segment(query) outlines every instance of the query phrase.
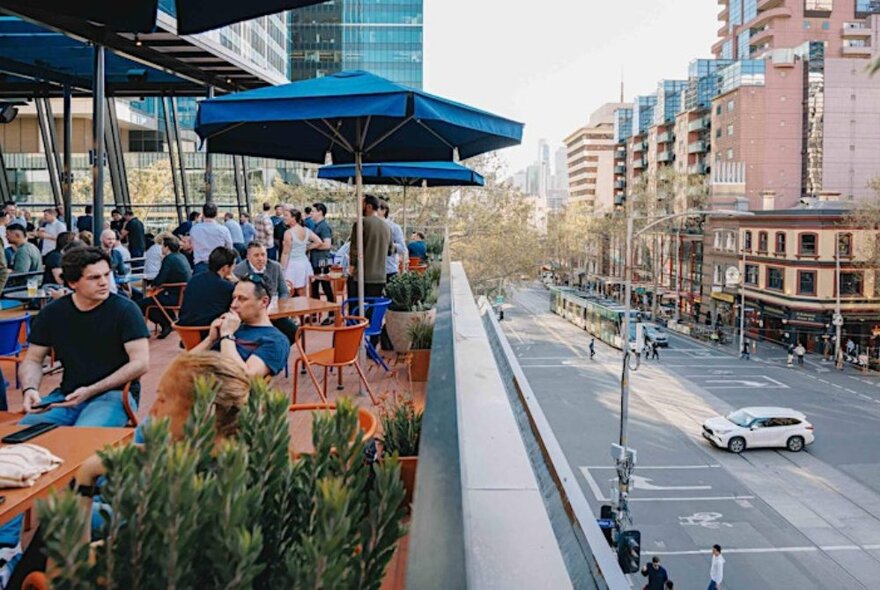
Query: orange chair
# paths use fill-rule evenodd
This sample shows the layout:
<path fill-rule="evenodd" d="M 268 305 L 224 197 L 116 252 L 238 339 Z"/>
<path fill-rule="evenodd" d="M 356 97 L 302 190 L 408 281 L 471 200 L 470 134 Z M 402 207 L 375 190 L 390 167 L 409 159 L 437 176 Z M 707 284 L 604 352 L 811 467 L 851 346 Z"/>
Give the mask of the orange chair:
<path fill-rule="evenodd" d="M 172 326 L 179 336 L 182 343 L 187 351 L 191 350 L 196 346 L 203 341 L 206 335 L 210 330 L 210 326 L 181 326 L 174 322 Z"/>
<path fill-rule="evenodd" d="M 422 262 L 421 258 L 417 257 L 409 257 L 408 262 L 408 267 L 411 268 L 422 264 Z"/>
<path fill-rule="evenodd" d="M 379 422 L 376 416 L 366 408 L 358 407 L 358 420 L 360 428 L 362 432 L 362 439 L 366 441 L 375 436 L 379 426 Z M 303 411 L 336 410 L 336 405 L 332 403 L 309 403 L 307 404 L 291 404 L 288 411 L 292 413 Z"/>
<path fill-rule="evenodd" d="M 175 320 L 170 315 L 169 311 L 179 312 L 182 306 L 187 283 L 167 283 L 145 295 L 146 298 L 152 298 L 153 303 L 146 308 L 144 313 L 145 318 L 149 318 L 150 311 L 156 309 L 162 313 L 169 322 L 173 324 Z M 160 293 L 173 288 L 178 288 L 178 297 L 175 305 L 162 305 L 157 297 Z"/>
<path fill-rule="evenodd" d="M 23 590 L 49 590 L 50 588 L 45 572 L 35 571 L 27 575 L 22 583 L 21 588 Z"/>
<path fill-rule="evenodd" d="M 295 343 L 300 356 L 295 360 L 293 371 L 293 385 L 292 402 L 296 405 L 298 390 L 299 365 L 302 364 L 308 373 L 323 403 L 328 403 L 327 394 L 328 370 L 332 367 L 337 368 L 338 378 L 337 389 L 343 389 L 342 380 L 342 368 L 346 366 L 354 366 L 374 405 L 378 405 L 378 401 L 371 390 L 364 373 L 358 361 L 358 354 L 363 341 L 365 330 L 369 323 L 369 319 L 359 316 L 343 316 L 341 325 L 323 326 L 311 325 L 301 326 L 297 332 Z M 330 332 L 333 336 L 333 343 L 331 347 L 306 354 L 304 347 L 304 340 L 307 332 Z M 324 367 L 323 388 L 319 383 L 313 371 L 312 366 Z"/>
<path fill-rule="evenodd" d="M 137 427 L 139 422 L 136 414 L 130 403 L 129 395 L 131 384 L 131 382 L 127 382 L 123 388 L 122 395 L 123 406 L 129 421 L 127 426 Z"/>
<path fill-rule="evenodd" d="M 410 266 L 408 271 L 423 274 L 426 272 L 427 267 L 428 266 L 424 264 L 420 264 L 418 265 Z"/>

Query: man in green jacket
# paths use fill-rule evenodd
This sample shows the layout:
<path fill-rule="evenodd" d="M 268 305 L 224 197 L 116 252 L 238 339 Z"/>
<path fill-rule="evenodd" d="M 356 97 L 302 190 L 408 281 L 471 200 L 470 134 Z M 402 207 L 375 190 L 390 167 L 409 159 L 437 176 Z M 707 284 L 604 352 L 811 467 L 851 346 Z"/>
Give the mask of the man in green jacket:
<path fill-rule="evenodd" d="M 378 198 L 372 195 L 365 195 L 363 209 L 363 241 L 365 297 L 379 297 L 383 295 L 386 279 L 386 259 L 392 252 L 391 229 L 378 214 L 380 205 Z M 357 298 L 358 258 L 356 224 L 352 228 L 350 243 L 350 258 L 352 267 L 348 281 L 348 298 Z"/>

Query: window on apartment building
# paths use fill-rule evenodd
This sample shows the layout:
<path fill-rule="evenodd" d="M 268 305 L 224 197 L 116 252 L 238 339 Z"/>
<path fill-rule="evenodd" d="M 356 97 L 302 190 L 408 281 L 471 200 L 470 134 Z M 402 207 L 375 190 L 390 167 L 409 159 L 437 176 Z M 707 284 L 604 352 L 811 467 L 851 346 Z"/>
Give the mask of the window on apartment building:
<path fill-rule="evenodd" d="M 734 156 L 734 153 L 732 148 L 728 148 L 725 153 L 726 159 L 729 161 L 733 160 Z"/>
<path fill-rule="evenodd" d="M 814 233 L 801 233 L 799 236 L 799 241 L 798 254 L 801 256 L 816 256 L 818 251 L 818 236 Z"/>
<path fill-rule="evenodd" d="M 716 129 L 715 137 L 717 138 L 721 138 L 722 136 L 722 130 L 723 129 L 720 128 Z"/>
<path fill-rule="evenodd" d="M 727 135 L 729 136 L 733 136 L 734 134 L 734 126 L 733 124 L 729 124 L 727 127 Z"/>
<path fill-rule="evenodd" d="M 731 231 L 725 233 L 725 250 L 733 252 L 736 248 L 735 243 L 735 233 Z"/>
<path fill-rule="evenodd" d="M 786 250 L 786 236 L 784 232 L 777 232 L 775 235 L 775 247 L 774 252 L 777 254 L 785 254 Z"/>
<path fill-rule="evenodd" d="M 828 12 L 832 11 L 833 7 L 833 0 L 805 0 L 805 11 L 811 11 Z"/>
<path fill-rule="evenodd" d="M 852 257 L 852 234 L 848 233 L 844 233 L 838 235 L 838 252 L 841 257 Z"/>
<path fill-rule="evenodd" d="M 810 21 L 804 21 L 803 26 L 804 29 L 807 30 L 811 29 L 811 25 Z"/>
<path fill-rule="evenodd" d="M 752 231 L 744 231 L 744 250 L 748 251 L 752 251 Z"/>
<path fill-rule="evenodd" d="M 863 272 L 842 272 L 840 275 L 840 292 L 842 297 L 857 297 L 862 295 L 863 291 Z"/>
<path fill-rule="evenodd" d="M 769 289 L 780 291 L 784 290 L 784 269 L 777 267 L 769 267 L 768 265 L 767 270 L 766 288 Z"/>
<path fill-rule="evenodd" d="M 714 270 L 714 277 L 713 284 L 718 285 L 723 284 L 724 280 L 724 274 L 723 269 L 721 265 L 715 265 Z"/>
<path fill-rule="evenodd" d="M 816 295 L 816 271 L 798 271 L 798 295 Z"/>
<path fill-rule="evenodd" d="M 745 267 L 745 283 L 749 285 L 753 285 L 757 286 L 759 279 L 759 269 L 758 265 L 748 264 Z"/>
<path fill-rule="evenodd" d="M 715 231 L 714 236 L 714 249 L 717 250 L 721 250 L 722 246 L 722 232 L 720 231 Z"/>
<path fill-rule="evenodd" d="M 732 98 L 727 103 L 727 111 L 729 112 L 733 112 L 735 108 L 735 102 Z"/>
<path fill-rule="evenodd" d="M 716 107 L 716 115 L 721 115 L 722 113 L 722 105 L 720 104 L 719 103 Z"/>
<path fill-rule="evenodd" d="M 830 31 L 830 23 L 827 21 L 823 21 L 822 24 L 822 30 L 828 31 L 829 29 Z"/>
<path fill-rule="evenodd" d="M 758 251 L 767 253 L 768 248 L 768 235 L 766 231 L 760 231 L 758 238 Z"/>

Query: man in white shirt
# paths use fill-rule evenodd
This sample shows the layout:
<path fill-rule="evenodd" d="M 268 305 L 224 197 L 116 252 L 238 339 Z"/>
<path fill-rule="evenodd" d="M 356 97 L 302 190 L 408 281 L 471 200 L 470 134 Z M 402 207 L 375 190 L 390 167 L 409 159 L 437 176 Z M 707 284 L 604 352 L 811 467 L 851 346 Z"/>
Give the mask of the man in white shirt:
<path fill-rule="evenodd" d="M 219 246 L 234 248 L 231 234 L 225 225 L 217 222 L 218 207 L 212 203 L 208 203 L 203 206 L 203 222 L 192 226 L 190 233 L 194 257 L 194 274 L 208 270 L 208 260 L 212 251 Z"/>
<path fill-rule="evenodd" d="M 388 203 L 383 200 L 380 204 L 379 212 L 391 230 L 392 243 L 394 247 L 395 252 L 386 258 L 386 283 L 399 272 L 399 256 L 403 256 L 404 263 L 408 262 L 408 253 L 402 229 L 397 223 L 390 219 L 390 211 Z"/>
<path fill-rule="evenodd" d="M 723 577 L 723 571 L 725 562 L 720 545 L 714 544 L 712 550 L 712 559 L 710 569 L 710 581 L 707 590 L 720 590 Z"/>
<path fill-rule="evenodd" d="M 41 254 L 45 257 L 49 253 L 56 249 L 57 236 L 67 229 L 64 223 L 57 219 L 57 213 L 54 209 L 48 208 L 43 211 L 43 218 L 45 223 L 36 233 L 42 240 Z"/>

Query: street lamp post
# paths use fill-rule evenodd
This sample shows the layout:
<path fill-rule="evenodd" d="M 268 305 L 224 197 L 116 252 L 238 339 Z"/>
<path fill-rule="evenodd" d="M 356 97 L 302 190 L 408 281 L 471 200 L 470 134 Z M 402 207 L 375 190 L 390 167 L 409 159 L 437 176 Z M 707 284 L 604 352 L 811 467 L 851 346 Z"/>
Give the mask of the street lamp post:
<path fill-rule="evenodd" d="M 630 348 L 629 344 L 632 283 L 632 248 L 634 239 L 653 227 L 670 219 L 703 215 L 724 216 L 729 217 L 753 215 L 753 213 L 747 212 L 720 210 L 691 210 L 664 216 L 651 222 L 637 232 L 633 228 L 636 219 L 651 219 L 647 217 L 639 217 L 632 215 L 627 217 L 624 269 L 624 316 L 622 340 L 623 358 L 621 381 L 621 413 L 619 433 L 620 454 L 616 456 L 618 480 L 618 485 L 616 523 L 619 531 L 623 532 L 628 515 L 628 506 L 627 501 L 630 481 L 634 465 L 633 454 L 628 451 L 628 433 L 629 375 L 629 362 Z"/>

